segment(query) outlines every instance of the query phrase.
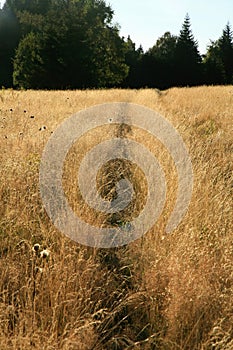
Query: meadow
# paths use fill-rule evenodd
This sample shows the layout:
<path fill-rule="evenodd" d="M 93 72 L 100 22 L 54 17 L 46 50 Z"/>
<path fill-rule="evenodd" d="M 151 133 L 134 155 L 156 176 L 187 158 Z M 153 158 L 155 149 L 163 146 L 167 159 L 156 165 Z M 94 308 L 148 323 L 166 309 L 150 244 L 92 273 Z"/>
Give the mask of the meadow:
<path fill-rule="evenodd" d="M 152 89 L 132 90 L 34 91 L 0 90 L 0 196 L 1 200 L 0 213 L 0 350 L 6 350 L 121 350 L 126 349 L 143 350 L 233 350 L 233 290 L 232 159 L 232 146 L 233 86 L 219 87 L 204 86 L 191 88 L 174 88 L 164 91 Z M 156 140 L 141 134 L 138 139 L 154 152 L 164 167 L 169 182 L 165 210 L 152 229 L 141 238 L 125 246 L 112 249 L 100 249 L 83 246 L 71 240 L 56 229 L 44 210 L 39 189 L 39 169 L 42 152 L 51 134 L 64 120 L 80 110 L 105 102 L 130 102 L 145 106 L 158 112 L 171 122 L 181 135 L 188 149 L 193 166 L 194 178 L 193 194 L 187 213 L 178 227 L 170 234 L 165 234 L 165 225 L 172 207 L 177 183 L 169 156 Z M 69 166 L 65 166 L 64 187 L 76 211 L 81 211 L 78 192 L 73 191 L 75 185 L 72 181 L 78 161 L 72 163 L 73 155 L 82 149 L 83 154 L 89 142 L 96 142 L 102 134 L 97 132 L 92 139 L 83 140 L 81 148 L 73 149 L 67 160 Z M 91 210 L 82 214 L 92 223 L 99 220 Z"/>

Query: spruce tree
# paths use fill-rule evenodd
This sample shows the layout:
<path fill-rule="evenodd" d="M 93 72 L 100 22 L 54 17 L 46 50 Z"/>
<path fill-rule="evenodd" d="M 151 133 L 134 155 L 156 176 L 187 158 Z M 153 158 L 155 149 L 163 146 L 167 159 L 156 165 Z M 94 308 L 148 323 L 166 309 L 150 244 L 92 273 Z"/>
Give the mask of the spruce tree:
<path fill-rule="evenodd" d="M 231 30 L 230 24 L 228 23 L 223 31 L 222 35 L 218 41 L 219 54 L 222 61 L 224 67 L 226 83 L 229 84 L 233 83 L 233 34 Z"/>
<path fill-rule="evenodd" d="M 182 28 L 178 37 L 175 53 L 175 61 L 177 74 L 176 78 L 178 85 L 196 85 L 200 83 L 201 56 L 198 50 L 198 44 L 194 37 L 192 33 L 190 19 L 189 15 L 187 14 L 183 23 Z"/>

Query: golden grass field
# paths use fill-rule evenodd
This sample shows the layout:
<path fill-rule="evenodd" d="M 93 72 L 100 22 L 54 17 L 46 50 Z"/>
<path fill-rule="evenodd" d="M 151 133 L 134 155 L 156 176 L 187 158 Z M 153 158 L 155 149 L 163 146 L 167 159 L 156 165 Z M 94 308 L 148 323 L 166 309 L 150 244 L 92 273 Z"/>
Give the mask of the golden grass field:
<path fill-rule="evenodd" d="M 163 91 L 149 89 L 137 90 L 35 91 L 0 90 L 0 145 L 1 149 L 0 186 L 1 205 L 0 210 L 0 350 L 27 350 L 31 349 L 56 350 L 122 350 L 126 349 L 165 350 L 233 350 L 233 300 L 232 149 L 233 86 L 219 87 L 175 88 Z M 131 102 L 148 107 L 160 113 L 171 122 L 181 135 L 189 151 L 194 171 L 194 185 L 192 199 L 187 213 L 178 228 L 168 235 L 163 231 L 173 203 L 177 184 L 169 157 L 156 141 L 139 133 L 138 139 L 154 152 L 164 167 L 168 183 L 166 206 L 162 216 L 151 230 L 140 239 L 126 246 L 112 249 L 101 249 L 86 247 L 72 241 L 55 228 L 43 208 L 39 190 L 39 168 L 42 151 L 52 132 L 64 120 L 73 114 L 88 107 L 107 102 Z M 64 187 L 74 206 L 74 210 L 81 211 L 80 204 L 75 205 L 74 185 L 71 180 L 76 167 L 67 166 L 64 178 Z M 96 219 L 91 211 L 84 213 L 93 224 Z M 43 249 L 49 250 L 49 256 L 42 258 L 39 253 Z M 40 246 L 38 253 L 32 250 L 37 242 Z M 88 146 L 84 140 L 81 149 L 83 153 Z M 90 142 L 98 140 L 101 135 L 97 133 Z M 67 156 L 67 164 L 72 165 L 72 157 Z"/>

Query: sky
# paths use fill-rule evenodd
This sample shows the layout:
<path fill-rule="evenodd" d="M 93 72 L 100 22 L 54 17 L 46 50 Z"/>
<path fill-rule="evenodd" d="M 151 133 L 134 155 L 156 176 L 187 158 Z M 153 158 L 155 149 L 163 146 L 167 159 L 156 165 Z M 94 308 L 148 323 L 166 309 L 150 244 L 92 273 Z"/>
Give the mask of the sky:
<path fill-rule="evenodd" d="M 114 22 L 118 22 L 121 28 L 120 34 L 126 37 L 130 35 L 131 39 L 136 43 L 137 47 L 141 44 L 145 52 L 156 43 L 156 40 L 163 35 L 166 31 L 170 31 L 173 35 L 178 35 L 187 12 L 189 14 L 191 22 L 191 27 L 194 37 L 198 41 L 201 54 L 205 53 L 210 40 L 216 40 L 223 34 L 221 33 L 229 20 L 233 30 L 233 0 L 110 0 L 108 1 L 115 13 L 114 18 Z"/>
<path fill-rule="evenodd" d="M 229 20 L 233 30 L 233 0 L 106 0 L 106 4 L 110 4 L 115 13 L 114 18 L 114 22 L 120 24 L 120 35 L 127 38 L 129 34 L 138 48 L 140 43 L 145 51 L 154 45 L 157 39 L 163 35 L 166 31 L 170 31 L 173 35 L 178 35 L 187 12 L 190 16 L 193 34 L 199 45 L 199 49 L 202 54 L 206 53 L 206 48 L 211 40 L 217 40 L 221 35 L 224 28 Z M 5 0 L 0 0 L 1 6 Z"/>

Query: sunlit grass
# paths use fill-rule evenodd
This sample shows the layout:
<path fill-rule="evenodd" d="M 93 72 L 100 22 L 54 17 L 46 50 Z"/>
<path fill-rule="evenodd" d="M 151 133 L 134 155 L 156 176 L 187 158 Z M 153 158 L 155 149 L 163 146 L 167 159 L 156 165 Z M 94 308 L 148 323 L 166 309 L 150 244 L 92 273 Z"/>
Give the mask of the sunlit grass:
<path fill-rule="evenodd" d="M 232 182 L 232 138 L 233 86 L 221 87 L 176 88 L 161 92 L 154 90 L 40 91 L 0 90 L 0 178 L 1 214 L 0 229 L 0 349 L 90 350 L 111 349 L 174 349 L 229 350 L 233 349 L 233 297 Z M 42 151 L 51 134 L 60 123 L 76 112 L 97 104 L 120 101 L 136 103 L 151 108 L 165 116 L 179 131 L 189 150 L 194 172 L 194 186 L 192 200 L 187 214 L 177 229 L 169 235 L 164 232 L 165 225 L 173 206 L 177 187 L 174 165 L 166 151 L 158 142 L 145 133 L 135 130 L 130 137 L 150 148 L 164 168 L 168 184 L 167 200 L 164 211 L 152 230 L 141 239 L 127 246 L 110 250 L 88 248 L 71 241 L 54 228 L 43 208 L 39 190 L 39 167 Z M 76 201 L 79 194 L 74 191 L 75 183 L 68 179 L 73 179 L 79 159 L 72 163 L 72 152 L 76 153 L 75 144 L 68 157 L 64 172 L 64 187 L 76 211 L 81 211 Z M 97 131 L 90 139 L 81 140 L 82 152 L 100 139 Z M 84 214 L 89 221 L 99 220 L 91 211 Z M 105 131 L 103 137 L 107 138 L 117 130 Z M 134 168 L 135 179 L 144 176 Z M 140 202 L 147 190 L 145 181 Z"/>

